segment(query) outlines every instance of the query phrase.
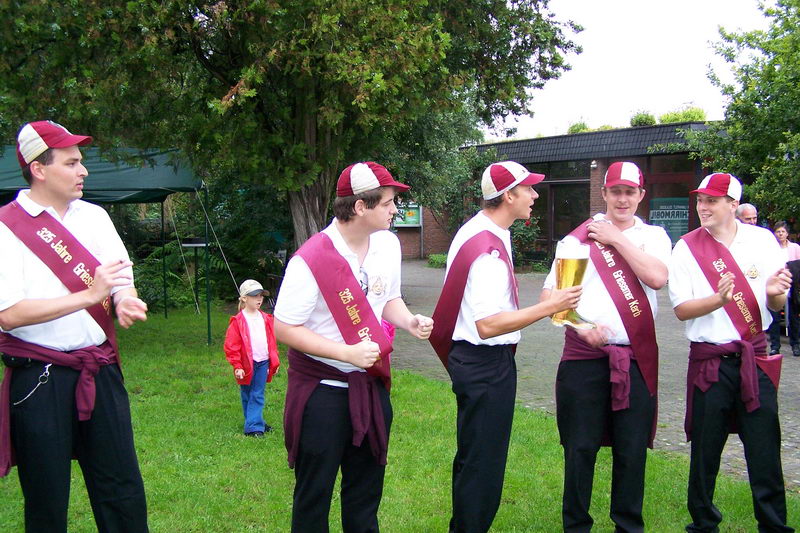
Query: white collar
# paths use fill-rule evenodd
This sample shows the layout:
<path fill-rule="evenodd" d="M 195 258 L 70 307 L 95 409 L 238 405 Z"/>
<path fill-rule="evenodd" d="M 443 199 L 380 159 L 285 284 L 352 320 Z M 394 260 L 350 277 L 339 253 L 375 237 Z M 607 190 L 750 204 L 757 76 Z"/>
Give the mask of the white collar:
<path fill-rule="evenodd" d="M 52 206 L 43 206 L 31 199 L 29 195 L 31 191 L 30 189 L 24 189 L 19 191 L 16 199 L 19 204 L 27 213 L 33 217 L 36 217 L 44 211 L 46 211 L 59 220 L 63 220 L 61 217 Z M 65 214 L 64 218 L 73 211 L 80 208 L 82 203 L 78 200 L 74 200 L 69 203 L 67 211 Z"/>
<path fill-rule="evenodd" d="M 339 253 L 344 257 L 355 258 L 357 261 L 357 254 L 351 250 L 337 226 L 336 219 L 335 217 L 330 224 L 322 231 L 330 237 L 332 242 Z M 372 245 L 372 239 L 376 232 L 369 235 L 369 242 L 367 256 L 377 253 L 376 247 Z"/>

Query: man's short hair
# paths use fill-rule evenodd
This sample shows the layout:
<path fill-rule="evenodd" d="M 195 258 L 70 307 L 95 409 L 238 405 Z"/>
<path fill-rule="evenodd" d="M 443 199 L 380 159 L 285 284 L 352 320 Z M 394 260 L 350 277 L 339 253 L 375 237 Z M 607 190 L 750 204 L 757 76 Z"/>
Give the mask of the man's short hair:
<path fill-rule="evenodd" d="M 336 197 L 333 203 L 333 214 L 340 222 L 348 222 L 355 214 L 355 205 L 358 200 L 362 200 L 368 210 L 376 207 L 383 196 L 384 191 L 389 187 L 380 187 L 378 188 L 369 190 L 355 195 Z"/>
<path fill-rule="evenodd" d="M 52 163 L 54 159 L 54 150 L 49 148 L 35 158 L 31 163 L 26 166 L 22 168 L 22 173 L 23 177 L 30 186 L 32 182 L 32 176 L 30 166 L 33 162 L 38 162 L 43 165 L 48 165 Z"/>
<path fill-rule="evenodd" d="M 502 194 L 494 198 L 488 200 L 484 199 L 482 200 L 483 204 L 483 208 L 489 210 L 494 210 L 498 208 L 503 202 L 504 198 L 504 194 Z"/>
<path fill-rule="evenodd" d="M 737 217 L 741 217 L 745 210 L 749 209 L 753 209 L 753 210 L 757 215 L 757 210 L 755 206 L 749 203 L 742 203 L 737 207 L 736 211 L 736 215 Z"/>

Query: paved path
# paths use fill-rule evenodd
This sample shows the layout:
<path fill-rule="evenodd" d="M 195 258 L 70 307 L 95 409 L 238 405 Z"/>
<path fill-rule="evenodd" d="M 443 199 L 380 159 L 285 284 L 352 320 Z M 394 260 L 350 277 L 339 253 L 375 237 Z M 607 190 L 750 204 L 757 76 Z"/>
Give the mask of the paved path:
<path fill-rule="evenodd" d="M 656 326 L 660 352 L 659 396 L 659 417 L 655 448 L 688 453 L 689 449 L 683 429 L 688 342 L 684 335 L 684 328 L 671 311 L 667 289 L 659 291 L 659 311 Z M 524 329 L 517 352 L 518 382 L 517 402 L 530 408 L 555 413 L 554 392 L 555 375 L 563 344 L 563 331 L 551 325 L 548 319 Z M 785 356 L 779 393 L 783 441 L 782 459 L 787 488 L 800 493 L 800 358 L 792 358 L 786 337 L 781 350 Z M 444 270 L 428 268 L 423 260 L 403 262 L 403 294 L 411 311 L 431 315 L 443 282 Z M 396 338 L 393 364 L 395 368 L 413 370 L 428 377 L 448 381 L 448 376 L 429 344 L 420 342 L 401 330 Z M 737 435 L 731 435 L 725 449 L 723 460 L 726 470 L 745 476 L 746 472 L 742 445 Z M 526 306 L 537 302 L 545 274 L 519 274 L 521 305 Z"/>

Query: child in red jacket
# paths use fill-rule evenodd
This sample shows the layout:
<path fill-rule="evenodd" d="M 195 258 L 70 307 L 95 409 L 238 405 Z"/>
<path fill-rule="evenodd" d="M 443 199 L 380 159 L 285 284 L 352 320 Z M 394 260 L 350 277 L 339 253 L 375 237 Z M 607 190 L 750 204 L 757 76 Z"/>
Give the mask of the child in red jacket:
<path fill-rule="evenodd" d="M 280 364 L 274 330 L 274 316 L 260 311 L 264 296 L 269 294 L 258 281 L 247 279 L 239 286 L 239 313 L 230 318 L 224 344 L 225 357 L 233 367 L 235 379 L 240 386 L 241 398 L 244 417 L 244 432 L 245 436 L 260 437 L 273 429 L 263 420 L 264 394 L 266 383 L 271 381 Z"/>

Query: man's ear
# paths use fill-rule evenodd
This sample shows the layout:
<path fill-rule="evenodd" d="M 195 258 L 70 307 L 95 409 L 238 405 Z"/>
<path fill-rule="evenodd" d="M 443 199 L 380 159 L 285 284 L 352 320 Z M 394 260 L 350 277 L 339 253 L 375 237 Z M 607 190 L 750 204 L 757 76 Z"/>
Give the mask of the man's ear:
<path fill-rule="evenodd" d="M 38 161 L 34 161 L 29 164 L 29 168 L 32 182 L 37 181 L 44 181 L 44 175 L 43 171 L 45 165 Z"/>
<path fill-rule="evenodd" d="M 357 199 L 353 207 L 353 210 L 356 216 L 362 216 L 366 211 L 367 210 L 366 205 L 363 199 Z"/>

